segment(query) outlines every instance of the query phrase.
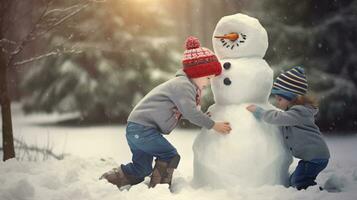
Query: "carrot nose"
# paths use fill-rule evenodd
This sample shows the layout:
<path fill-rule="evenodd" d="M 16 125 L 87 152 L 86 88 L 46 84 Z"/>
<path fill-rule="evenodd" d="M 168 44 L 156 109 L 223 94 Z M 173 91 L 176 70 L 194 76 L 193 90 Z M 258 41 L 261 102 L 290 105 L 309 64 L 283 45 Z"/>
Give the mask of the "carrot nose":
<path fill-rule="evenodd" d="M 224 39 L 228 39 L 232 41 L 234 41 L 238 39 L 239 38 L 239 34 L 235 33 L 229 33 L 231 34 L 226 34 L 223 36 L 214 36 L 215 38 Z"/>

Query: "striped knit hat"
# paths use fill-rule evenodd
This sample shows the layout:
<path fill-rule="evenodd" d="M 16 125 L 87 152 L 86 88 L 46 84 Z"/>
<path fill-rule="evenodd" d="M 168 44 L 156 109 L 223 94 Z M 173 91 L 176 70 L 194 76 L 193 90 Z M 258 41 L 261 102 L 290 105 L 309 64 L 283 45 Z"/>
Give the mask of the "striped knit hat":
<path fill-rule="evenodd" d="M 200 47 L 200 43 L 198 39 L 191 36 L 186 39 L 186 49 L 183 56 L 182 62 L 183 66 L 183 70 L 189 78 L 195 78 L 207 76 L 212 75 L 216 75 L 216 76 L 221 74 L 222 68 L 220 63 L 214 53 L 210 50 L 204 47 Z"/>
<path fill-rule="evenodd" d="M 273 88 L 271 93 L 277 95 L 281 96 L 290 101 L 294 99 L 299 95 L 305 95 L 307 91 L 308 86 L 306 77 L 304 69 L 301 67 L 297 66 L 279 75 L 276 79 L 273 85 Z"/>

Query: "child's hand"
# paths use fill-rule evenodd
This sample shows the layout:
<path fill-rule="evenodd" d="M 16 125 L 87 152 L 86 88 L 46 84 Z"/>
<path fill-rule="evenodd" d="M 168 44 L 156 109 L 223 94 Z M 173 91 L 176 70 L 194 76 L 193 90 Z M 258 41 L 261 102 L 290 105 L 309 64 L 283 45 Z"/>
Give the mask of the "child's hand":
<path fill-rule="evenodd" d="M 229 122 L 215 122 L 214 126 L 213 127 L 214 130 L 222 134 L 229 134 L 231 130 L 232 130 L 230 125 Z"/>
<path fill-rule="evenodd" d="M 210 117 L 212 116 L 210 112 L 206 112 L 206 114 L 209 118 Z"/>
<path fill-rule="evenodd" d="M 250 105 L 246 107 L 247 110 L 253 113 L 256 111 L 257 107 L 256 105 Z"/>

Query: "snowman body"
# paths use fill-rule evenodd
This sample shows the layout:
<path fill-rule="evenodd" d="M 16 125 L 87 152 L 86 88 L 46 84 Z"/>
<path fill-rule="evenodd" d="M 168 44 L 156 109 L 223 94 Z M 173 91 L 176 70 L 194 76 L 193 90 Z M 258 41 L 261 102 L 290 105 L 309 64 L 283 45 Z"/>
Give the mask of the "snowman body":
<path fill-rule="evenodd" d="M 291 157 L 283 143 L 283 139 L 276 126 L 258 120 L 245 108 L 252 103 L 267 109 L 276 109 L 268 101 L 273 82 L 273 71 L 263 58 L 268 45 L 267 33 L 257 20 L 246 15 L 238 14 L 222 18 L 218 23 L 213 36 L 234 33 L 238 35 L 236 40 L 213 38 L 213 44 L 215 52 L 224 68 L 221 75 L 213 79 L 211 85 L 215 102 L 209 109 L 214 121 L 229 121 L 233 130 L 227 135 L 218 134 L 213 130 L 202 129 L 200 134 L 196 138 L 193 145 L 194 157 L 194 183 L 199 186 L 207 185 L 220 188 L 239 185 L 243 186 L 254 187 L 269 184 L 287 184 L 288 176 L 288 169 L 291 162 Z"/>

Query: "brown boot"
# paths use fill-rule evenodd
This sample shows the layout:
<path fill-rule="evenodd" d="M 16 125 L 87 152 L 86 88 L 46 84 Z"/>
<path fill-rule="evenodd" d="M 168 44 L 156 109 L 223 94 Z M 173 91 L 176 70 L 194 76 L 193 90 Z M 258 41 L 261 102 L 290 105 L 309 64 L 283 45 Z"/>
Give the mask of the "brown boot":
<path fill-rule="evenodd" d="M 156 160 L 155 166 L 152 173 L 150 182 L 149 187 L 149 188 L 153 188 L 154 187 L 158 184 L 169 184 L 169 186 L 171 186 L 172 178 L 174 170 L 175 169 L 176 169 L 178 165 L 180 160 L 180 156 L 178 155 L 177 155 L 168 162 L 160 161 L 161 160 Z"/>
<path fill-rule="evenodd" d="M 104 178 L 105 179 L 109 182 L 117 186 L 119 189 L 124 186 L 130 185 L 134 185 L 139 183 L 143 181 L 145 179 L 143 178 L 138 178 L 128 175 L 124 174 L 124 173 L 121 168 L 122 167 L 117 167 L 119 168 L 114 168 L 110 171 L 103 174 L 100 178 L 100 180 Z"/>

